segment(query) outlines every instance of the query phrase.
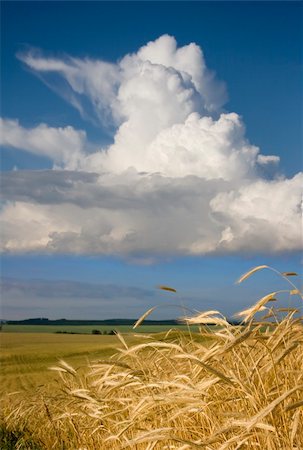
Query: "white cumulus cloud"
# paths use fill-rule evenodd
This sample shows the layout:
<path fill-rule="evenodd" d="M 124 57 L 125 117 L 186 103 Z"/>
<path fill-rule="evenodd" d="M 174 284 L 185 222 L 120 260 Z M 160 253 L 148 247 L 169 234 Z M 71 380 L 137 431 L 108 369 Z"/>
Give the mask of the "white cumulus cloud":
<path fill-rule="evenodd" d="M 58 128 L 50 127 L 45 124 L 41 124 L 31 129 L 27 129 L 21 126 L 17 120 L 8 120 L 0 118 L 0 145 L 21 149 L 37 155 L 46 157 L 52 160 L 55 165 L 62 166 L 67 168 L 76 169 L 80 162 L 84 156 L 83 150 L 86 139 L 86 133 L 83 131 L 76 131 L 73 127 L 69 126 L 62 128 Z"/>
<path fill-rule="evenodd" d="M 235 190 L 220 193 L 209 202 L 212 211 L 218 213 L 220 222 L 228 225 L 224 228 L 220 242 L 220 247 L 224 249 L 239 250 L 244 247 L 256 251 L 287 251 L 297 250 L 302 247 L 302 206 L 301 202 L 303 181 L 303 174 L 301 173 L 290 179 L 274 180 L 270 182 L 263 180 L 256 180 Z"/>
<path fill-rule="evenodd" d="M 165 35 L 114 63 L 69 57 L 50 59 L 35 51 L 18 57 L 42 77 L 53 72 L 65 81 L 64 90 L 59 92 L 83 113 L 89 102 L 99 125 L 109 125 L 115 129 L 111 145 L 92 150 L 85 133 L 72 127 L 52 128 L 42 124 L 27 130 L 15 120 L 2 119 L 2 144 L 46 156 L 54 161 L 54 170 L 33 172 L 19 171 L 6 174 L 3 184 L 4 203 L 1 212 L 3 226 L 2 247 L 5 251 L 27 251 L 117 254 L 135 259 L 171 255 L 241 252 L 276 252 L 297 250 L 302 247 L 301 213 L 302 173 L 290 179 L 282 178 L 264 179 L 258 167 L 270 164 L 274 167 L 279 163 L 279 156 L 261 154 L 259 148 L 250 143 L 245 135 L 245 126 L 237 113 L 221 111 L 226 98 L 225 87 L 206 66 L 202 50 L 194 43 L 179 48 L 173 37 Z"/>
<path fill-rule="evenodd" d="M 82 111 L 85 109 L 84 98 L 89 100 L 99 119 L 108 123 L 109 117 L 116 123 L 121 122 L 125 117 L 132 121 L 145 114 L 152 114 L 152 119 L 159 122 L 163 127 L 183 118 L 190 112 L 196 110 L 212 112 L 218 111 L 227 99 L 224 83 L 218 81 L 212 72 L 207 69 L 202 50 L 194 43 L 178 48 L 174 36 L 164 35 L 140 48 L 137 53 L 127 55 L 115 64 L 89 58 L 81 59 L 73 57 L 57 58 L 46 58 L 38 50 L 17 55 L 24 63 L 49 84 L 48 75 L 56 74 L 66 81 L 65 89 L 58 89 L 60 94 Z M 168 112 L 154 110 L 162 105 Z M 138 107 L 143 107 L 142 113 L 138 115 Z M 52 83 L 52 87 L 56 90 L 58 86 Z"/>

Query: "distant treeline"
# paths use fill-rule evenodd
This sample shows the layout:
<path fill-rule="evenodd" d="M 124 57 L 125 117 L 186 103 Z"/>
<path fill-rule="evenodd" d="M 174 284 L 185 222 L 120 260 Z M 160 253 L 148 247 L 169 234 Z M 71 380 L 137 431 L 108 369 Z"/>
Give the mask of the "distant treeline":
<path fill-rule="evenodd" d="M 135 323 L 137 319 L 116 319 L 94 320 L 73 320 L 63 319 L 51 320 L 47 318 L 32 318 L 23 320 L 16 321 L 10 320 L 6 321 L 7 324 L 16 325 L 76 325 L 74 326 L 86 325 L 90 326 L 91 325 L 126 325 L 131 326 Z M 166 325 L 173 326 L 180 325 L 179 321 L 171 319 L 165 320 L 145 320 L 143 325 Z M 229 323 L 233 325 L 238 325 L 241 323 L 239 321 L 229 320 Z M 208 325 L 212 325 L 210 322 Z"/>
<path fill-rule="evenodd" d="M 75 326 L 84 325 L 133 325 L 137 319 L 116 319 L 94 320 L 72 320 L 64 319 L 50 320 L 47 318 L 32 318 L 28 319 L 15 321 L 13 320 L 9 320 L 5 323 L 13 325 L 77 325 Z M 180 323 L 175 320 L 147 320 L 143 322 L 146 325 L 177 325 Z"/>

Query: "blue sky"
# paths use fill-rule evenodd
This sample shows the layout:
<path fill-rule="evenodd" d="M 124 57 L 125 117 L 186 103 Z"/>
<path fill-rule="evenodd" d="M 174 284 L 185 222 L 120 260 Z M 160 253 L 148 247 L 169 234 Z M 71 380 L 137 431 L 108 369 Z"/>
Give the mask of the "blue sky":
<path fill-rule="evenodd" d="M 137 317 L 154 304 L 162 305 L 153 317 L 175 317 L 180 312 L 174 305 L 182 302 L 194 309 L 219 309 L 228 316 L 247 306 L 261 295 L 286 285 L 271 273 L 258 274 L 242 286 L 233 286 L 239 275 L 255 265 L 268 264 L 280 270 L 301 271 L 298 199 L 300 195 L 302 160 L 302 88 L 302 3 L 294 2 L 2 2 L 2 140 L 3 200 L 1 213 L 4 226 L 2 266 L 2 318 L 23 318 L 36 316 L 78 318 Z M 165 295 L 155 288 L 161 283 L 178 288 L 179 296 Z"/>

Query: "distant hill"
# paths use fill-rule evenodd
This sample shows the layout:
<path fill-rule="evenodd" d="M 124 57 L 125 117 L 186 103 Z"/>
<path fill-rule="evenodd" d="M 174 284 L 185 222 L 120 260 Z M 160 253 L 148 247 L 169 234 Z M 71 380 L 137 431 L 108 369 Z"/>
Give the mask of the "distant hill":
<path fill-rule="evenodd" d="M 50 320 L 47 318 L 32 318 L 28 319 L 15 321 L 13 320 L 7 320 L 5 323 L 13 325 L 77 325 L 75 326 L 84 325 L 133 325 L 137 319 L 116 319 L 94 320 L 72 320 L 64 319 Z M 180 323 L 175 320 L 145 320 L 144 323 L 146 325 L 176 325 Z"/>
<path fill-rule="evenodd" d="M 131 326 L 135 323 L 137 319 L 116 319 L 94 320 L 72 320 L 64 319 L 51 320 L 47 318 L 29 318 L 31 319 L 19 320 L 20 321 L 7 320 L 5 324 L 12 325 L 73 325 L 77 326 L 82 325 L 109 325 L 113 326 L 126 325 Z M 166 325 L 173 326 L 180 325 L 179 321 L 172 319 L 168 319 L 164 320 L 145 320 L 143 325 Z M 241 323 L 236 320 L 229 320 L 229 323 L 233 325 L 238 325 Z M 210 322 L 208 325 L 212 325 Z"/>

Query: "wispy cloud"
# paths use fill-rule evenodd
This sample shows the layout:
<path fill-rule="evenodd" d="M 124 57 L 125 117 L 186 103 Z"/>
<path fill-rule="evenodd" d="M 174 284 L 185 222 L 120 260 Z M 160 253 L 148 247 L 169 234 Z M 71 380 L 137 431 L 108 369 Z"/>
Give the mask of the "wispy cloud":
<path fill-rule="evenodd" d="M 150 299 L 154 297 L 154 292 L 150 290 L 131 286 L 125 286 L 113 284 L 79 282 L 67 280 L 52 280 L 36 279 L 24 280 L 13 278 L 3 278 L 1 285 L 4 294 L 11 293 L 35 297 L 56 298 L 60 297 L 63 298 L 83 299 L 84 297 L 92 299 L 107 300 L 111 300 L 119 298 L 126 298 L 140 300 L 148 298 Z"/>
<path fill-rule="evenodd" d="M 14 318 L 18 319 L 32 317 L 38 317 L 41 315 L 54 319 L 59 318 L 64 314 L 66 318 L 74 318 L 92 319 L 97 312 L 99 320 L 107 318 L 125 317 L 135 318 L 138 310 L 142 309 L 154 301 L 155 295 L 155 291 L 136 287 L 102 283 L 77 282 L 68 280 L 54 280 L 54 281 L 39 279 L 24 280 L 12 278 L 4 278 L 1 283 L 2 299 L 2 313 L 5 318 Z"/>

